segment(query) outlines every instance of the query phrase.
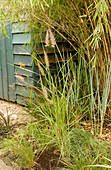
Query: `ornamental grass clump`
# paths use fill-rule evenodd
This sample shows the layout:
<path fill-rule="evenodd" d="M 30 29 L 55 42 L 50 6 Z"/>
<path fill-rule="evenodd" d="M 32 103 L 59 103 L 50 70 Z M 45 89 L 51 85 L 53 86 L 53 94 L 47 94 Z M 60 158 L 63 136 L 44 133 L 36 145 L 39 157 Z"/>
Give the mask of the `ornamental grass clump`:
<path fill-rule="evenodd" d="M 79 54 L 79 55 L 83 60 L 86 64 L 86 68 L 90 63 L 90 68 L 92 72 L 92 77 L 90 80 L 91 82 L 93 79 L 93 87 L 91 87 L 91 95 L 94 88 L 99 89 L 100 96 L 102 94 L 105 88 L 106 84 L 106 78 L 108 74 L 110 77 L 110 70 L 111 60 L 110 56 L 111 52 L 110 47 L 110 42 L 111 36 L 110 29 L 111 31 L 110 24 L 110 8 L 111 2 L 106 0 L 99 0 L 95 1 L 91 0 L 84 1 L 80 0 L 71 0 L 73 1 L 65 0 L 51 0 L 45 1 L 40 0 L 36 1 L 36 0 L 32 1 L 28 0 L 24 2 L 24 1 L 20 0 L 12 1 L 4 0 L 6 1 L 1 1 L 0 13 L 1 23 L 1 32 L 6 35 L 6 27 L 9 23 L 18 22 L 23 26 L 27 26 L 29 31 L 32 35 L 32 39 L 31 43 L 32 47 L 36 44 L 41 44 L 39 43 L 44 42 L 46 46 L 50 46 L 54 47 L 56 46 L 56 42 L 58 35 L 61 39 L 67 41 L 73 48 L 75 52 Z M 108 104 L 104 104 L 106 109 L 102 112 L 108 111 L 107 112 L 110 118 L 111 117 L 110 108 L 108 108 Z M 108 97 L 108 102 L 110 101 L 111 95 L 111 87 L 107 93 Z M 97 78 L 99 82 L 99 87 L 97 87 Z M 40 71 L 40 65 L 38 62 L 38 67 Z M 111 84 L 111 79 L 108 83 Z M 98 79 L 96 75 L 96 71 L 98 76 Z M 94 110 L 93 105 L 91 109 L 92 109 Z M 88 81 L 89 81 L 89 77 L 87 77 Z M 102 135 L 102 129 L 100 133 Z M 93 96 L 92 98 L 92 103 L 93 102 Z M 91 115 L 93 111 L 91 110 Z M 103 116 L 100 117 L 103 119 Z M 102 122 L 101 127 L 103 126 Z"/>
<path fill-rule="evenodd" d="M 33 144 L 33 152 L 39 158 L 46 148 L 56 148 L 60 153 L 60 160 L 66 164 L 69 169 L 87 169 L 100 167 L 110 168 L 110 152 L 108 152 L 109 144 L 103 143 L 91 136 L 92 135 L 77 128 L 81 127 L 80 122 L 88 120 L 91 121 L 91 132 L 93 135 L 102 136 L 105 119 L 111 117 L 110 109 L 111 105 L 111 72 L 110 41 L 111 37 L 110 28 L 110 6 L 111 2 L 106 0 L 95 0 L 97 1 L 89 0 L 85 1 L 81 0 L 53 0 L 44 1 L 40 0 L 26 1 L 19 0 L 13 1 L 6 0 L 1 2 L 0 12 L 1 24 L 1 32 L 6 35 L 5 26 L 10 23 L 17 22 L 23 25 L 25 25 L 30 22 L 28 25 L 29 30 L 32 34 L 34 39 L 32 39 L 31 44 L 33 46 L 40 40 L 39 44 L 43 44 L 44 56 L 44 64 L 43 64 L 34 50 L 32 54 L 32 59 L 40 74 L 33 73 L 40 77 L 38 88 L 30 84 L 31 92 L 33 91 L 33 96 L 30 95 L 30 98 L 25 98 L 27 106 L 27 112 L 33 116 L 36 120 L 29 124 L 24 128 L 23 135 L 24 140 L 29 139 L 29 143 Z M 64 56 L 60 53 L 56 41 L 58 35 L 73 47 L 75 54 L 71 54 L 67 57 L 67 61 L 64 60 Z M 56 67 L 56 72 L 51 67 L 53 66 L 49 62 L 48 55 L 45 49 L 47 46 L 56 47 L 60 56 L 62 62 L 59 62 L 57 54 L 54 55 L 57 60 Z M 78 62 L 74 62 L 75 55 L 78 58 Z"/>
<path fill-rule="evenodd" d="M 51 149 L 58 151 L 59 155 L 57 160 L 68 167 L 66 168 L 74 169 L 91 168 L 89 167 L 95 165 L 98 163 L 102 165 L 104 164 L 103 157 L 110 159 L 110 144 L 102 142 L 98 139 L 95 138 L 92 134 L 81 129 L 81 123 L 91 118 L 92 122 L 91 130 L 95 133 L 98 132 L 94 128 L 97 123 L 99 129 L 99 122 L 103 120 L 100 116 L 100 112 L 103 106 L 102 102 L 100 107 L 98 107 L 98 99 L 102 100 L 98 97 L 98 89 L 96 89 L 96 83 L 93 87 L 93 71 L 91 68 L 90 61 L 88 64 L 81 58 L 79 53 L 75 54 L 79 56 L 79 62 L 73 62 L 73 56 L 71 55 L 69 61 L 62 60 L 62 62 L 57 62 L 55 71 L 52 69 L 52 65 L 50 64 L 48 59 L 48 55 L 44 51 L 44 58 L 45 64 L 42 64 L 37 58 L 35 63 L 39 70 L 39 87 L 36 87 L 25 82 L 23 78 L 18 76 L 19 81 L 21 81 L 30 87 L 32 96 L 28 97 L 24 99 L 27 105 L 26 110 L 30 115 L 34 117 L 34 121 L 30 122 L 25 126 L 17 131 L 10 139 L 5 139 L 2 146 L 12 155 L 15 155 L 16 160 L 21 167 L 25 167 L 29 168 L 36 164 L 34 161 L 39 159 L 44 152 Z M 109 90 L 109 83 L 106 84 L 108 85 L 103 88 L 107 90 L 107 100 L 108 98 Z M 108 82 L 110 80 L 109 73 L 106 78 Z M 95 121 L 96 116 L 98 116 L 98 122 L 93 121 Z M 99 78 L 97 77 L 98 86 L 99 88 Z M 94 108 L 97 106 L 98 112 Z M 109 166 L 108 161 L 104 161 L 106 162 Z M 95 69 L 96 74 L 98 70 Z"/>
<path fill-rule="evenodd" d="M 80 82 L 78 84 L 77 79 L 76 68 L 72 59 L 71 58 L 69 62 L 58 63 L 58 66 L 55 68 L 58 70 L 57 73 L 51 73 L 52 71 L 50 67 L 49 69 L 48 59 L 45 58 L 46 62 L 46 66 L 45 66 L 39 61 L 37 61 L 37 65 L 39 68 L 40 73 L 40 77 L 41 93 L 35 93 L 33 98 L 31 100 L 26 99 L 28 107 L 27 112 L 28 110 L 28 113 L 35 117 L 40 124 L 45 127 L 48 126 L 49 130 L 49 135 L 51 131 L 52 136 L 53 134 L 52 140 L 59 148 L 63 157 L 64 151 L 67 139 L 71 128 L 75 127 L 76 125 L 88 112 L 89 103 L 85 104 L 83 108 L 83 104 L 80 99 L 81 95 L 83 92 L 82 87 L 80 87 Z M 69 65 L 72 65 L 72 69 L 70 69 Z M 75 71 L 75 75 L 74 72 L 72 74 L 72 70 Z M 83 78 L 81 76 L 80 80 Z"/>
<path fill-rule="evenodd" d="M 25 137 L 25 131 L 21 130 L 19 130 L 19 133 L 14 134 L 16 135 L 10 136 L 10 139 L 6 138 L 4 139 L 2 144 L 1 145 L 2 149 L 2 153 L 6 156 L 12 161 L 14 161 L 13 165 L 17 167 L 19 166 L 19 168 L 29 168 L 29 170 L 32 166 L 33 168 L 34 162 L 34 155 L 32 142 L 28 141 L 29 139 Z"/>

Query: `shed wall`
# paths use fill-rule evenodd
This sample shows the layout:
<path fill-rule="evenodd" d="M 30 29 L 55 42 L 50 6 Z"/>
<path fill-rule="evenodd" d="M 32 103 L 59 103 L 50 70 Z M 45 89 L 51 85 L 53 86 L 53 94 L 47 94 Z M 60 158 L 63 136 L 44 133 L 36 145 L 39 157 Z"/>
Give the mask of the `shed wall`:
<path fill-rule="evenodd" d="M 13 59 L 14 64 L 14 68 L 15 84 L 15 91 L 16 99 L 17 103 L 21 103 L 23 98 L 26 96 L 29 96 L 31 91 L 29 91 L 31 90 L 26 88 L 27 84 L 25 84 L 18 79 L 17 77 L 18 75 L 22 77 L 26 83 L 34 85 L 33 84 L 33 70 L 31 56 L 32 49 L 31 48 L 29 45 L 29 44 L 31 40 L 31 34 L 29 33 L 23 33 L 27 31 L 27 27 L 20 27 L 17 22 L 12 25 L 12 39 L 13 51 L 13 55 L 14 61 Z"/>
<path fill-rule="evenodd" d="M 23 33 L 27 31 L 27 27 L 22 27 L 17 23 L 12 24 L 14 25 L 8 25 L 7 29 L 7 33 L 8 37 L 7 37 L 4 35 L 3 34 L 0 38 L 0 98 L 15 102 L 20 103 L 22 98 L 29 95 L 30 91 L 30 90 L 25 88 L 26 86 L 27 85 L 18 80 L 16 75 L 23 76 L 21 77 L 25 80 L 24 81 L 30 84 L 34 84 L 33 81 L 33 70 L 31 58 L 31 54 L 32 50 L 29 45 L 29 44 L 31 40 L 31 34 L 27 33 L 25 34 Z"/>
<path fill-rule="evenodd" d="M 27 88 L 30 84 L 33 85 L 39 86 L 39 71 L 37 67 L 38 66 L 33 66 L 31 57 L 32 49 L 29 45 L 29 44 L 31 40 L 31 35 L 28 31 L 27 24 L 25 27 L 21 26 L 17 23 L 13 23 L 13 25 L 9 25 L 7 28 L 7 32 L 8 36 L 9 37 L 3 36 L 0 37 L 0 98 L 19 103 L 21 103 L 23 98 L 26 96 L 28 96 L 32 95 L 32 92 L 30 88 Z M 56 37 L 56 41 L 58 45 L 58 47 L 53 48 L 49 47 L 44 47 L 44 48 L 48 55 L 49 61 L 52 64 L 57 62 L 56 55 L 58 56 L 58 61 L 62 61 L 60 53 L 64 55 L 64 59 L 68 57 L 67 56 L 68 51 L 72 51 L 73 50 L 68 47 L 67 43 L 62 40 L 58 37 Z M 39 45 L 36 45 L 36 48 L 33 49 L 36 53 L 39 60 L 44 64 L 44 52 L 42 47 L 44 44 L 44 39 L 42 42 L 40 41 Z M 18 79 L 18 76 L 24 79 L 24 82 L 20 81 L 20 79 Z M 54 66 L 56 72 L 56 68 L 55 65 L 51 65 Z M 59 46 L 59 51 L 58 52 L 58 48 Z"/>

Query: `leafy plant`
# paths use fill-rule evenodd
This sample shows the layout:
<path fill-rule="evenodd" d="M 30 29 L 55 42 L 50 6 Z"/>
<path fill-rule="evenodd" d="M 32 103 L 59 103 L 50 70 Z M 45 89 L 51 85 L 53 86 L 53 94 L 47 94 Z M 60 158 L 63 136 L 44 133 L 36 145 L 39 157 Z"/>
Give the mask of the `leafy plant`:
<path fill-rule="evenodd" d="M 94 169 L 98 169 L 98 167 L 110 168 L 110 157 L 111 159 L 110 150 L 110 144 L 108 144 L 92 136 L 91 134 L 80 129 L 74 129 L 71 131 L 70 140 L 70 146 L 68 143 L 65 151 L 70 153 L 70 158 L 68 157 L 62 159 L 61 161 L 71 169 L 90 169 L 90 168 Z M 105 144 L 105 148 L 104 146 Z"/>
<path fill-rule="evenodd" d="M 14 161 L 15 161 L 16 164 L 17 162 L 20 167 L 31 168 L 34 164 L 34 160 L 33 145 L 28 141 L 24 138 L 23 137 L 24 134 L 19 133 L 17 136 L 17 134 L 12 138 L 11 136 L 11 139 L 4 139 L 3 144 L 2 142 L 3 154 L 4 152 L 7 156 L 8 157 Z"/>
<path fill-rule="evenodd" d="M 10 24 L 8 23 L 18 22 L 22 25 L 28 25 L 29 31 L 33 30 L 33 36 L 34 40 L 38 42 L 37 37 L 42 38 L 44 37 L 44 31 L 48 33 L 52 29 L 63 38 L 70 43 L 71 46 L 77 51 L 81 48 L 86 56 L 84 60 L 90 56 L 91 64 L 93 65 L 98 64 L 100 67 L 103 66 L 104 62 L 110 61 L 110 7 L 111 1 L 102 0 L 92 1 L 94 0 L 89 1 L 75 0 L 71 1 L 67 0 L 59 1 L 61 0 L 47 0 L 49 1 L 43 0 L 33 1 L 27 0 L 25 3 L 21 0 L 11 1 L 2 0 L 1 3 L 0 13 L 1 21 L 1 31 L 5 33 L 5 25 Z"/>
<path fill-rule="evenodd" d="M 86 69 L 85 71 L 86 77 L 88 83 L 91 83 L 91 91 L 88 93 L 93 95 L 93 91 L 92 88 L 99 88 L 100 93 L 104 91 L 106 84 L 106 77 L 108 74 L 110 77 L 110 64 L 111 66 L 110 57 L 110 16 L 109 12 L 110 6 L 110 1 L 103 0 L 99 1 L 99 0 L 95 1 L 91 0 L 84 1 L 80 0 L 72 1 L 67 0 L 65 1 L 56 0 L 52 1 L 53 0 L 43 1 L 41 0 L 37 1 L 33 1 L 27 0 L 25 4 L 23 1 L 9 1 L 1 1 L 1 9 L 0 14 L 2 22 L 1 23 L 1 31 L 5 30 L 5 25 L 9 24 L 9 22 L 13 23 L 14 22 L 18 22 L 22 25 L 27 25 L 29 31 L 34 30 L 30 33 L 33 34 L 32 46 L 37 45 L 38 39 L 44 42 L 44 38 L 46 46 L 52 45 L 53 47 L 56 46 L 57 34 L 67 41 L 68 41 L 75 51 L 77 58 L 82 58 L 86 65 L 90 65 L 89 69 L 93 71 L 88 78 Z M 111 97 L 111 89 L 109 89 L 108 102 Z M 37 60 L 33 52 L 32 59 Z M 94 106 L 91 111 L 91 118 L 94 111 Z M 105 108 L 104 113 L 107 108 L 107 104 L 105 104 Z M 98 75 L 98 79 L 96 75 L 96 71 Z M 99 83 L 99 87 L 97 87 L 97 83 Z M 94 99 L 92 95 L 92 103 Z M 89 82 L 89 79 L 94 82 Z M 103 114 L 101 110 L 101 116 Z M 33 43 L 33 38 L 34 40 L 35 43 Z M 81 70 L 84 68 L 82 66 Z M 101 127 L 103 126 L 102 122 Z M 10 17 L 10 22 L 9 20 Z M 25 22 L 24 20 L 25 17 Z M 29 23 L 30 20 L 30 25 Z M 40 63 L 39 66 L 40 68 Z M 101 132 L 102 134 L 102 129 Z M 107 71 L 107 75 L 106 74 Z"/>
<path fill-rule="evenodd" d="M 59 150 L 62 157 L 65 157 L 67 154 L 65 150 L 68 141 L 70 144 L 70 132 L 74 127 L 79 125 L 79 121 L 88 113 L 89 103 L 81 98 L 84 94 L 81 86 L 83 82 L 82 79 L 83 74 L 80 74 L 81 67 L 79 66 L 76 67 L 76 63 L 72 60 L 72 55 L 68 62 L 65 61 L 61 63 L 57 63 L 57 73 L 52 73 L 51 66 L 48 61 L 48 56 L 44 56 L 46 63 L 46 67 L 39 61 L 37 59 L 37 65 L 39 69 L 40 73 L 40 83 L 41 87 L 39 88 L 32 85 L 27 84 L 21 76 L 16 76 L 19 80 L 28 85 L 33 92 L 33 96 L 25 99 L 27 103 L 27 112 L 36 118 L 36 121 L 30 123 L 15 135 L 9 139 L 4 140 L 4 146 L 6 149 L 11 151 L 10 153 L 18 157 L 18 162 L 25 166 L 33 166 L 32 156 L 34 152 L 38 157 L 44 150 L 49 147 L 54 147 Z M 31 150 L 29 154 L 27 153 L 29 149 L 28 150 L 27 146 L 33 146 L 33 151 Z M 77 80 L 77 72 L 79 75 L 79 83 Z M 17 145 L 19 147 L 14 147 Z"/>
<path fill-rule="evenodd" d="M 35 97 L 25 98 L 28 106 L 27 111 L 36 118 L 36 121 L 27 125 L 22 133 L 23 135 L 23 142 L 20 148 L 25 147 L 24 144 L 28 139 L 38 157 L 48 147 L 54 147 L 59 149 L 62 160 L 70 169 L 93 168 L 100 167 L 107 167 L 110 157 L 108 159 L 108 149 L 103 146 L 110 147 L 106 143 L 104 144 L 91 136 L 92 135 L 79 129 L 80 130 L 74 128 L 79 126 L 80 120 L 88 117 L 92 122 L 92 129 L 94 133 L 102 134 L 106 112 L 109 114 L 108 109 L 110 105 L 111 91 L 111 73 L 110 50 L 110 6 L 111 2 L 104 0 L 91 1 L 74 0 L 70 1 L 68 0 L 62 1 L 58 0 L 52 1 L 53 0 L 44 1 L 40 0 L 26 1 L 18 0 L 14 1 L 10 0 L 11 1 L 2 1 L 0 9 L 1 27 L 1 32 L 6 35 L 5 26 L 10 23 L 17 22 L 23 25 L 25 25 L 30 22 L 28 25 L 29 31 L 33 30 L 32 34 L 35 42 L 35 46 L 39 39 L 44 42 L 43 45 L 50 46 L 58 48 L 56 42 L 57 38 L 57 34 L 71 45 L 75 52 L 74 56 L 70 55 L 66 62 L 63 56 L 59 53 L 62 62 L 57 62 L 56 66 L 57 70 L 54 74 L 49 62 L 45 47 L 43 46 L 45 66 L 37 56 L 36 51 L 32 53 L 32 58 L 39 70 L 40 82 L 40 88 L 27 84 L 32 91 Z M 30 168 L 33 164 L 33 161 L 25 161 L 26 157 L 22 158 Z M 21 159 L 23 154 L 17 150 L 18 155 Z M 79 59 L 77 63 L 73 61 L 75 56 Z M 12 146 L 13 154 L 16 148 Z M 32 46 L 34 46 L 33 39 L 32 41 Z M 18 141 L 14 138 L 14 142 Z M 57 59 L 57 54 L 54 55 Z M 21 80 L 25 83 L 23 79 Z"/>
<path fill-rule="evenodd" d="M 0 117 L 1 120 L 0 121 L 3 121 L 4 124 L 7 132 L 9 132 L 10 128 L 10 115 L 8 115 L 8 109 L 7 111 L 7 117 L 5 117 L 3 113 L 0 111 L 0 115 L 1 119 Z"/>
<path fill-rule="evenodd" d="M 103 76 L 102 71 L 105 70 L 105 69 L 103 65 L 103 69 L 104 70 L 101 70 L 101 76 L 99 78 L 99 69 L 97 67 L 93 70 L 95 70 L 95 74 L 94 76 L 92 72 L 90 76 L 90 80 L 91 94 L 91 98 L 92 102 L 91 107 L 91 112 L 93 119 L 94 117 L 94 122 L 95 126 L 97 123 L 97 130 L 99 133 L 99 122 L 100 124 L 100 135 L 102 135 L 103 126 L 104 122 L 105 115 L 107 111 L 108 105 L 110 105 L 110 100 L 109 100 L 111 84 L 111 66 L 109 62 L 109 69 L 107 66 L 107 69 L 104 75 Z M 102 79 L 104 79 L 104 84 L 101 84 L 101 77 L 102 75 Z M 94 77 L 96 81 L 96 84 L 95 84 L 94 84 L 93 79 Z M 95 85 L 95 89 L 94 86 L 94 85 Z M 102 92 L 101 90 L 102 87 Z"/>

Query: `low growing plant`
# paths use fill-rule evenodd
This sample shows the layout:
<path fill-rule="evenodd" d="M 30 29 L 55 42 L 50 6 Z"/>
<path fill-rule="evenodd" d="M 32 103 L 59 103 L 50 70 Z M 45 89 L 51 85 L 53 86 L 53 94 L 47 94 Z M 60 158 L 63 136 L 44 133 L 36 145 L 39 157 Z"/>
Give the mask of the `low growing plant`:
<path fill-rule="evenodd" d="M 71 169 L 75 170 L 76 169 L 80 170 L 85 169 L 98 169 L 98 167 L 105 168 L 110 168 L 111 164 L 110 165 L 111 153 L 110 155 L 111 149 L 111 144 L 109 144 L 94 137 L 92 137 L 91 133 L 85 132 L 84 130 L 78 129 L 74 128 L 76 129 L 72 129 L 70 136 L 70 144 L 67 143 L 66 152 L 68 152 L 70 153 L 70 157 L 63 158 L 61 161 L 64 162 L 65 166 L 66 164 L 68 168 Z"/>
<path fill-rule="evenodd" d="M 5 153 L 5 155 L 11 159 L 16 163 L 22 168 L 23 167 L 28 168 L 30 169 L 34 164 L 34 159 L 33 146 L 31 142 L 27 141 L 27 140 L 24 136 L 25 132 L 22 134 L 19 130 L 19 134 L 17 136 L 17 134 L 13 137 L 10 138 L 12 139 L 4 139 L 3 144 L 2 142 L 3 153 Z"/>
<path fill-rule="evenodd" d="M 5 117 L 3 113 L 0 111 L 0 116 L 1 126 L 5 126 L 6 130 L 6 132 L 9 132 L 10 128 L 10 115 L 8 115 L 8 109 L 7 112 L 7 116 Z"/>

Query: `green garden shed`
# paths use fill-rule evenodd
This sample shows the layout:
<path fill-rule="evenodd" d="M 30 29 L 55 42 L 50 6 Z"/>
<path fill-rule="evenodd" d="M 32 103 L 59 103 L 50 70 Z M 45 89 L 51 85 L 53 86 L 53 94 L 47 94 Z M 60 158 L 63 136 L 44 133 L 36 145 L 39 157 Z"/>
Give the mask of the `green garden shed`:
<path fill-rule="evenodd" d="M 26 76 L 29 75 L 30 79 L 33 76 L 31 72 L 26 71 L 26 69 L 30 70 L 34 70 L 32 69 L 31 56 L 31 50 L 29 46 L 27 45 L 30 43 L 31 39 L 31 34 L 28 33 L 24 34 L 24 31 L 25 33 L 27 28 L 23 27 L 21 30 L 18 23 L 15 23 L 11 26 L 10 24 L 7 28 L 7 35 L 9 36 L 1 36 L 0 39 L 0 98 L 19 103 L 21 98 L 23 95 L 21 88 L 23 89 L 23 85 L 21 86 L 21 83 L 16 79 L 15 75 L 22 75 L 26 80 Z M 25 69 L 20 68 L 20 63 L 22 63 L 25 65 Z M 31 82 L 32 84 L 34 83 L 32 82 Z M 24 45 L 25 43 L 25 47 Z"/>
<path fill-rule="evenodd" d="M 34 75 L 34 72 L 39 72 L 37 67 L 33 67 L 32 61 L 31 58 L 32 48 L 28 45 L 31 41 L 31 33 L 28 32 L 27 27 L 28 26 L 21 26 L 17 23 L 13 23 L 13 25 L 9 25 L 7 28 L 7 35 L 9 36 L 0 36 L 0 98 L 11 101 L 15 102 L 20 103 L 22 98 L 25 96 L 29 95 L 30 90 L 26 87 L 26 85 L 22 83 L 17 79 L 16 75 L 18 75 L 23 76 L 25 81 L 33 85 L 37 84 L 37 78 L 39 81 L 39 77 Z M 57 50 L 57 49 L 48 47 L 48 51 L 47 51 L 49 58 L 50 63 L 55 63 L 54 55 Z M 57 42 L 59 45 L 61 51 L 68 51 L 69 48 L 66 45 L 64 49 L 64 46 L 63 39 L 61 42 L 61 38 L 57 38 Z M 40 45 L 36 47 L 36 51 L 39 55 L 43 56 L 44 54 L 42 47 L 42 45 Z M 36 81 L 33 80 L 36 79 Z M 23 67 L 20 66 L 22 65 Z"/>

